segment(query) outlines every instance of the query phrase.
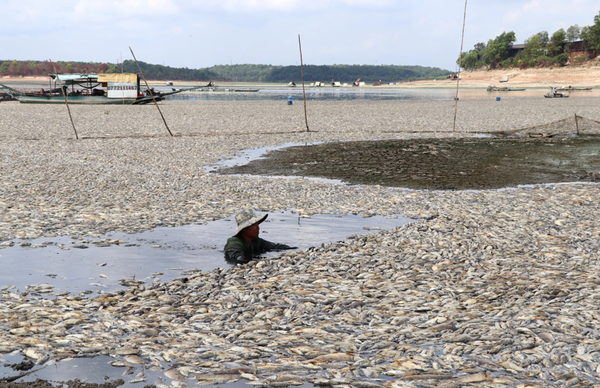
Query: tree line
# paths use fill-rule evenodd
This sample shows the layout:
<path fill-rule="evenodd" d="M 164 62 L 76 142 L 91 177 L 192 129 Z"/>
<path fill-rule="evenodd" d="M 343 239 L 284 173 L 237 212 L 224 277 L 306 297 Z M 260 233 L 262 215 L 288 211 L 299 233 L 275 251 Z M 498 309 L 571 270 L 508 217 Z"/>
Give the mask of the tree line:
<path fill-rule="evenodd" d="M 575 57 L 571 62 L 577 64 L 587 60 L 591 57 L 595 57 L 600 50 L 600 13 L 594 17 L 594 25 L 581 27 L 576 24 L 567 28 L 560 28 L 550 36 L 546 30 L 537 33 L 525 40 L 523 48 L 514 56 L 515 50 L 511 50 L 517 37 L 513 31 L 503 33 L 486 43 L 477 43 L 472 50 L 463 53 L 456 63 L 466 70 L 473 70 L 481 68 L 493 69 L 538 67 L 558 65 L 563 66 L 569 64 L 571 57 L 569 53 L 582 50 L 586 53 Z"/>
<path fill-rule="evenodd" d="M 71 62 L 59 61 L 55 62 L 47 61 L 34 61 L 0 60 L 0 76 L 44 76 L 57 73 L 82 74 L 127 73 L 138 73 L 139 70 L 134 60 L 125 60 L 122 64 L 87 62 Z M 207 81 L 218 77 L 218 75 L 205 69 L 201 69 L 175 68 L 167 66 L 149 64 L 141 61 L 139 63 L 144 75 L 147 79 L 158 80 L 176 80 Z"/>
<path fill-rule="evenodd" d="M 177 68 L 161 65 L 148 64 L 139 60 L 139 64 L 146 79 L 174 81 L 178 80 L 197 81 L 273 82 L 271 83 L 292 82 L 301 82 L 301 71 L 300 66 L 279 66 L 256 64 L 220 65 L 199 69 Z M 307 65 L 304 68 L 304 78 L 306 82 L 328 82 L 332 80 L 351 83 L 359 79 L 365 82 L 400 82 L 421 79 L 444 78 L 451 72 L 435 67 L 388 65 Z M 137 64 L 132 60 L 126 60 L 121 64 L 85 62 L 67 62 L 0 60 L 0 76 L 43 76 L 56 73 L 140 73 Z"/>
<path fill-rule="evenodd" d="M 390 65 L 304 65 L 304 76 L 305 82 L 331 82 L 331 80 L 342 82 L 351 83 L 358 79 L 369 83 L 380 82 L 398 82 L 415 80 L 419 79 L 446 78 L 450 71 L 434 67 Z M 208 69 L 218 74 L 224 79 L 233 81 L 264 82 L 280 83 L 285 82 L 301 82 L 301 66 L 279 66 L 244 64 L 242 65 L 228 65 L 214 66 Z"/>

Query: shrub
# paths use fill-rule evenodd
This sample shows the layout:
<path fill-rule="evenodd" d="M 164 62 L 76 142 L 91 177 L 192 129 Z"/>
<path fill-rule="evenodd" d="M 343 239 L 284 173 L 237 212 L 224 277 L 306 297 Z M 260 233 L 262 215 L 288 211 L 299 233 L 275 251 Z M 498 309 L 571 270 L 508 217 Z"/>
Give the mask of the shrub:
<path fill-rule="evenodd" d="M 555 61 L 561 66 L 565 66 L 569 59 L 569 55 L 566 53 L 562 53 L 555 57 Z"/>
<path fill-rule="evenodd" d="M 588 57 L 584 55 L 581 55 L 574 58 L 573 61 L 576 64 L 580 64 L 588 60 Z"/>
<path fill-rule="evenodd" d="M 515 65 L 513 63 L 513 58 L 507 58 L 501 62 L 501 67 L 504 68 L 509 68 Z"/>
<path fill-rule="evenodd" d="M 534 64 L 538 66 L 547 66 L 551 65 L 553 61 L 552 58 L 545 56 L 540 56 L 535 59 Z"/>

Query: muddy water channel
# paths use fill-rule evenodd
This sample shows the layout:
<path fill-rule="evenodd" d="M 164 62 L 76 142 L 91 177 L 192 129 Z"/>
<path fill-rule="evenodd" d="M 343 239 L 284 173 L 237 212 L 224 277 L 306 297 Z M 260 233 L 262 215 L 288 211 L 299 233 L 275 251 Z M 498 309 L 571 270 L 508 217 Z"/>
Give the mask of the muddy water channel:
<path fill-rule="evenodd" d="M 531 184 L 570 182 L 600 182 L 600 137 L 570 137 L 537 138 L 521 137 L 503 138 L 499 137 L 370 141 L 330 143 L 291 147 L 270 151 L 264 158 L 251 161 L 245 165 L 219 169 L 219 173 L 282 176 L 318 177 L 339 180 L 351 184 L 379 185 L 415 189 L 446 190 L 473 189 L 494 189 Z"/>

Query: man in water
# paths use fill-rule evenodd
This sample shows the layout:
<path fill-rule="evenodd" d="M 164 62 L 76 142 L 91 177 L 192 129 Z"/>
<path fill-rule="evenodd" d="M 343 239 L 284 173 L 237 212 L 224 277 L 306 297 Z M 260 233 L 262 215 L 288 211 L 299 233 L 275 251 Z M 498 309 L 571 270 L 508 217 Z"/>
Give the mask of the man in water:
<path fill-rule="evenodd" d="M 258 255 L 268 251 L 277 250 L 294 249 L 297 247 L 293 247 L 283 244 L 273 243 L 258 237 L 260 230 L 259 224 L 263 222 L 269 215 L 257 216 L 254 211 L 250 209 L 246 209 L 235 216 L 237 227 L 236 231 L 233 236 L 228 239 L 224 248 L 226 261 L 231 264 L 248 263 L 253 257 L 253 255 Z"/>

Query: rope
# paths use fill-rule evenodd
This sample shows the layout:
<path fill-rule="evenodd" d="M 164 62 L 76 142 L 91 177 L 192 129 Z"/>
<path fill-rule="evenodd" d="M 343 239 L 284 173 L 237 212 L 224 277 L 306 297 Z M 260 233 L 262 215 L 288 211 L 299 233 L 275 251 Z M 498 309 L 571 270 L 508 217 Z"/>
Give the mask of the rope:
<path fill-rule="evenodd" d="M 457 110 L 458 102 L 458 96 L 460 76 L 461 63 L 462 57 L 464 38 L 464 34 L 466 21 L 467 1 L 468 0 L 465 0 L 465 4 L 463 20 L 462 36 L 461 41 L 461 45 L 459 55 L 458 71 L 457 80 L 457 86 L 455 100 L 455 107 L 453 127 L 453 131 L 455 131 L 456 125 Z"/>

